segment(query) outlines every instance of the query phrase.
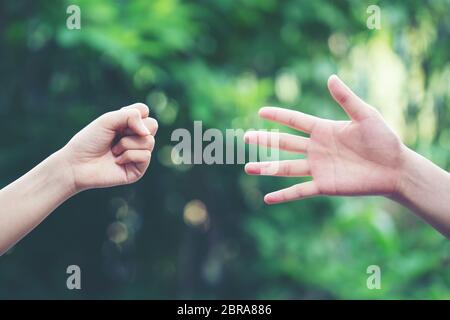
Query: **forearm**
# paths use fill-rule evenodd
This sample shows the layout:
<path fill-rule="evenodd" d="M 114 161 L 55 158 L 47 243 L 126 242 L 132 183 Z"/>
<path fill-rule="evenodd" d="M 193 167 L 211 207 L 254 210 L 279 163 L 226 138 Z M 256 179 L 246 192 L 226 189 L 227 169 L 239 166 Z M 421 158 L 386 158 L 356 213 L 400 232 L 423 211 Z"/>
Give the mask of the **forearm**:
<path fill-rule="evenodd" d="M 450 174 L 437 166 L 427 159 L 409 149 L 405 148 L 405 154 L 404 169 L 402 170 L 401 177 L 399 181 L 398 192 L 394 199 L 408 207 L 448 238 L 450 238 Z"/>
<path fill-rule="evenodd" d="M 57 207 L 75 193 L 72 174 L 69 167 L 66 165 L 62 152 L 56 152 L 26 174 L 0 191 L 0 255 L 13 245 L 29 232 L 51 213 Z"/>

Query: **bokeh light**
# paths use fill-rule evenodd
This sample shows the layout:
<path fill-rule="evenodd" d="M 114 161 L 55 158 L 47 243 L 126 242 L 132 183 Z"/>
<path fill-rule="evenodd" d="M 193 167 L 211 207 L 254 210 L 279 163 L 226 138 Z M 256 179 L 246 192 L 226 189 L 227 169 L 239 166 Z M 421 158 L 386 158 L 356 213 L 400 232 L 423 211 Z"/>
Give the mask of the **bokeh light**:
<path fill-rule="evenodd" d="M 196 227 L 199 226 L 206 224 L 208 220 L 208 214 L 206 206 L 202 201 L 198 200 L 192 200 L 187 203 L 184 208 L 183 213 L 183 218 L 186 224 Z"/>

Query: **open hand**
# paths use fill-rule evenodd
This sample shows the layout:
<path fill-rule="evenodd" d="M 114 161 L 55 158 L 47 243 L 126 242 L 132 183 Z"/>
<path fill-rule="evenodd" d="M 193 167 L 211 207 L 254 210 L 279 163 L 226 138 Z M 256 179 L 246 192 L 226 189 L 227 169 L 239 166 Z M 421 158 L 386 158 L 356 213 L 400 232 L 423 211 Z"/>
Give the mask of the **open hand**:
<path fill-rule="evenodd" d="M 347 121 L 335 121 L 323 119 L 296 111 L 273 107 L 264 107 L 258 112 L 262 118 L 280 123 L 309 134 L 310 138 L 283 133 L 250 131 L 245 134 L 245 142 L 263 145 L 270 147 L 271 141 L 277 141 L 279 149 L 305 154 L 305 159 L 279 161 L 271 162 L 255 162 L 246 164 L 245 170 L 248 174 L 298 177 L 311 176 L 313 180 L 294 185 L 288 188 L 267 194 L 264 199 L 266 203 L 272 204 L 319 195 L 392 195 L 397 191 L 400 169 L 403 163 L 404 146 L 398 137 L 387 125 L 377 110 L 363 101 L 350 90 L 337 76 L 333 75 L 328 79 L 328 88 L 335 101 L 343 108 L 351 120 Z"/>

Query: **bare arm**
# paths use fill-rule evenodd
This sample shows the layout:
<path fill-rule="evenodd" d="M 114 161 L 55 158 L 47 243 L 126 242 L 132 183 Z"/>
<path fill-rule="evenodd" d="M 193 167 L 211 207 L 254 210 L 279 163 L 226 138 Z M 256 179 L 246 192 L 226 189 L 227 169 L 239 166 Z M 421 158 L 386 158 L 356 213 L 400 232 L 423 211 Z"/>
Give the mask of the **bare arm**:
<path fill-rule="evenodd" d="M 72 182 L 71 173 L 65 162 L 61 153 L 55 153 L 23 176 L 0 191 L 0 254 L 7 250 L 14 243 L 30 231 L 46 217 L 52 211 L 76 192 Z"/>
<path fill-rule="evenodd" d="M 153 136 L 157 129 L 157 122 L 153 119 L 148 117 L 149 112 L 147 106 L 140 104 L 135 104 L 117 111 L 105 114 L 90 124 L 76 135 L 66 146 L 49 157 L 18 180 L 0 190 L 0 255 L 22 238 L 43 220 L 62 203 L 75 194 L 86 189 L 107 187 L 135 182 L 143 176 L 149 164 L 154 142 Z"/>
<path fill-rule="evenodd" d="M 397 193 L 391 198 L 408 207 L 438 230 L 450 240 L 450 174 L 437 166 L 427 159 L 418 154 L 413 151 L 408 149 L 404 156 L 405 160 Z"/>
<path fill-rule="evenodd" d="M 331 76 L 328 82 L 330 93 L 336 101 L 345 111 L 349 117 L 350 121 L 333 121 L 316 117 L 296 111 L 272 107 L 265 107 L 260 110 L 260 116 L 265 119 L 277 122 L 309 134 L 309 138 L 288 134 L 281 134 L 262 132 L 246 132 L 245 142 L 270 146 L 271 141 L 278 141 L 273 145 L 285 150 L 307 155 L 304 159 L 267 162 L 248 163 L 245 168 L 247 174 L 299 177 L 308 176 L 313 177 L 311 181 L 300 183 L 285 189 L 273 192 L 265 196 L 265 203 L 272 204 L 320 195 L 352 196 L 365 195 L 383 195 L 404 204 L 446 236 L 450 238 L 450 174 L 405 146 L 400 140 L 393 130 L 389 128 L 378 111 L 355 95 L 337 76 Z"/>

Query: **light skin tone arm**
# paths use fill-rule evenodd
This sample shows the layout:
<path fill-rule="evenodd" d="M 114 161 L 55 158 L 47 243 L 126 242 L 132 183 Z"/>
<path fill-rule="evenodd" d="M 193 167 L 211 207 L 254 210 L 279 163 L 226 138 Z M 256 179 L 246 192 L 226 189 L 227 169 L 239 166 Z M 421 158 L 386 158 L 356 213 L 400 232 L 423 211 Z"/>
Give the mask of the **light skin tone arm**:
<path fill-rule="evenodd" d="M 65 147 L 53 154 L 23 176 L 0 191 L 0 255 L 22 238 L 50 214 L 55 209 L 66 200 L 77 193 L 92 188 L 101 188 L 132 183 L 140 179 L 148 168 L 154 144 L 154 138 L 158 125 L 155 119 L 149 117 L 149 110 L 146 105 L 137 103 L 103 115 L 91 123 L 73 137 Z"/>
<path fill-rule="evenodd" d="M 350 120 L 346 121 L 336 121 L 324 119 L 292 110 L 273 107 L 264 107 L 258 112 L 262 118 L 279 123 L 309 134 L 309 138 L 296 135 L 281 133 L 250 131 L 244 136 L 246 142 L 270 147 L 273 141 L 277 141 L 276 146 L 281 149 L 305 155 L 304 159 L 269 162 L 246 163 L 245 170 L 248 174 L 296 177 L 313 177 L 310 181 L 304 182 L 267 194 L 264 199 L 267 204 L 274 204 L 321 195 L 338 196 L 383 195 L 408 207 L 445 236 L 450 238 L 450 174 L 404 145 L 392 129 L 387 125 L 378 111 L 355 95 L 337 76 L 333 75 L 328 79 L 328 88 L 335 101 L 344 109 Z"/>

